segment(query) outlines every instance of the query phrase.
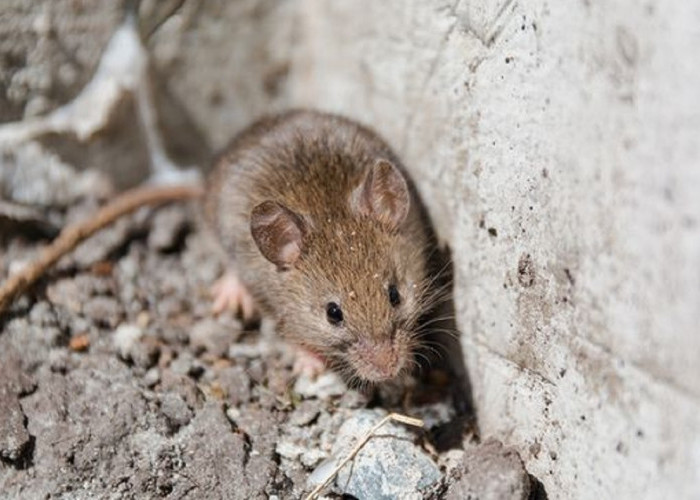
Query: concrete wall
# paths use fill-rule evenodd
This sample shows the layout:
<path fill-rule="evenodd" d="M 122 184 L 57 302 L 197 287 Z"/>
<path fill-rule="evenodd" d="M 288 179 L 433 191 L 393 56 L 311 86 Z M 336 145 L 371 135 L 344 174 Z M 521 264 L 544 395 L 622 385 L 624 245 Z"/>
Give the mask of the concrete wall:
<path fill-rule="evenodd" d="M 530 471 L 542 480 L 551 498 L 698 498 L 700 494 L 700 71 L 695 50 L 700 46 L 700 7 L 697 2 L 579 1 L 345 1 L 301 0 L 302 39 L 292 67 L 290 102 L 343 112 L 373 124 L 393 142 L 416 178 L 444 241 L 452 247 L 456 271 L 455 300 L 482 431 L 518 446 Z"/>

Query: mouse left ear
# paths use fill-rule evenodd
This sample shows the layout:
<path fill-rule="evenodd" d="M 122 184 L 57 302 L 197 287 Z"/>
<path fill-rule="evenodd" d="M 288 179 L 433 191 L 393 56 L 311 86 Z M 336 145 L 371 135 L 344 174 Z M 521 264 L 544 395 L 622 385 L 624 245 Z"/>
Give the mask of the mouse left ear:
<path fill-rule="evenodd" d="M 354 191 L 352 203 L 355 210 L 362 215 L 374 217 L 392 230 L 397 229 L 406 218 L 410 205 L 410 196 L 407 183 L 404 177 L 397 167 L 389 161 L 384 159 L 378 159 L 368 171 L 363 181 Z"/>
<path fill-rule="evenodd" d="M 306 225 L 301 217 L 280 203 L 268 200 L 256 206 L 252 211 L 250 225 L 253 238 L 257 246 L 265 258 L 276 265 L 281 270 L 286 270 L 293 266 L 300 256 L 303 248 L 303 238 L 306 232 Z"/>

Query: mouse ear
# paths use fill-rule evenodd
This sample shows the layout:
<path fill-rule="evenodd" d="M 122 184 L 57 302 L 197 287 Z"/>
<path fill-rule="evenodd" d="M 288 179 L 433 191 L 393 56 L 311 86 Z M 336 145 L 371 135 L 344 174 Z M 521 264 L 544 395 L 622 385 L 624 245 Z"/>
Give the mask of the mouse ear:
<path fill-rule="evenodd" d="M 257 246 L 265 258 L 278 266 L 279 270 L 287 270 L 296 262 L 301 255 L 304 235 L 306 231 L 305 223 L 301 217 L 280 203 L 269 200 L 258 205 L 252 210 L 250 223 L 252 236 Z"/>
<path fill-rule="evenodd" d="M 408 213 L 410 204 L 410 197 L 408 188 L 405 178 L 395 165 L 386 159 L 379 159 L 369 170 L 362 183 L 356 189 L 353 195 L 353 204 L 356 211 L 362 215 L 374 217 L 392 230 L 397 228 L 405 219 Z"/>

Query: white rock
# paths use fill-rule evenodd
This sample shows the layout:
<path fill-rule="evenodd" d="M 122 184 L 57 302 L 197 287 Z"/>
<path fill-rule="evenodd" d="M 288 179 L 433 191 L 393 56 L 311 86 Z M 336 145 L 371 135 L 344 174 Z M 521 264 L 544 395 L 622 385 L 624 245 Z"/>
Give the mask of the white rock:
<path fill-rule="evenodd" d="M 329 371 L 320 375 L 315 379 L 305 375 L 300 376 L 297 380 L 294 387 L 294 391 L 303 396 L 308 398 L 313 397 L 320 399 L 328 399 L 339 396 L 345 393 L 349 389 L 338 375 Z"/>
<path fill-rule="evenodd" d="M 302 453 L 306 452 L 306 448 L 290 441 L 286 440 L 276 443 L 276 450 L 279 455 L 290 460 L 297 460 Z"/>
<path fill-rule="evenodd" d="M 340 470 L 335 481 L 336 488 L 344 494 L 349 494 L 359 499 L 422 499 L 425 493 L 441 479 L 441 473 L 438 467 L 422 449 L 413 443 L 414 437 L 404 425 L 388 422 L 366 443 L 353 459 Z M 356 444 L 373 426 L 386 416 L 386 412 L 382 410 L 358 410 L 340 428 L 331 458 L 323 462 L 311 475 L 308 480 L 309 485 L 322 483 L 332 471 L 337 463 L 343 460 Z"/>
<path fill-rule="evenodd" d="M 136 345 L 143 336 L 143 330 L 136 325 L 128 324 L 120 324 L 117 328 L 113 335 L 113 342 L 121 357 L 126 360 L 131 359 L 131 355 Z"/>

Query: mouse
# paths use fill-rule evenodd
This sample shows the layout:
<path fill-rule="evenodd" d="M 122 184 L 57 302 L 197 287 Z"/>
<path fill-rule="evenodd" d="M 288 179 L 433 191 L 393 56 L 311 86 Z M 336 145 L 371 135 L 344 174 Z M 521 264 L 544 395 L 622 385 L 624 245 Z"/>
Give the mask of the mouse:
<path fill-rule="evenodd" d="M 414 352 L 422 340 L 417 321 L 434 305 L 427 261 L 431 238 L 415 187 L 410 182 L 405 168 L 385 140 L 368 127 L 338 115 L 306 110 L 296 110 L 259 120 L 237 136 L 216 161 L 206 187 L 203 216 L 226 256 L 226 272 L 216 287 L 215 309 L 231 308 L 250 318 L 256 308 L 264 315 L 276 318 L 279 335 L 301 348 L 295 370 L 312 374 L 328 366 L 352 383 L 375 383 L 394 379 L 414 366 Z"/>
<path fill-rule="evenodd" d="M 247 320 L 259 314 L 275 318 L 280 336 L 299 348 L 294 372 L 315 375 L 329 367 L 355 386 L 393 380 L 418 365 L 414 355 L 422 343 L 421 318 L 435 306 L 437 296 L 428 261 L 434 242 L 426 212 L 403 164 L 385 140 L 369 127 L 340 115 L 310 110 L 294 110 L 261 118 L 239 133 L 218 156 L 204 186 L 140 187 L 122 194 L 85 222 L 66 227 L 35 263 L 8 279 L 0 290 L 0 311 L 72 248 L 99 229 L 140 206 L 193 198 L 199 200 L 206 232 L 213 236 L 224 258 L 226 271 L 214 287 L 213 309 L 216 314 L 230 308 Z"/>

